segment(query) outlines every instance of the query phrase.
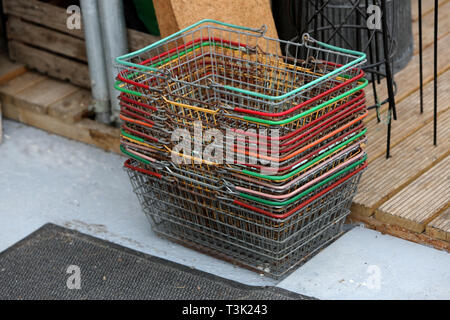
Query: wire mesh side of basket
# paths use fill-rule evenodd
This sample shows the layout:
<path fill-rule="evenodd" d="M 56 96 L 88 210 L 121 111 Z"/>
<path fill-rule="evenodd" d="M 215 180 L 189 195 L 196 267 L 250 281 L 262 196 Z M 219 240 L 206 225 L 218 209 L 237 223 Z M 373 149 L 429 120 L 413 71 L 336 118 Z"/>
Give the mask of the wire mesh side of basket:
<path fill-rule="evenodd" d="M 169 217 L 176 217 L 186 222 L 207 226 L 215 226 L 215 230 L 222 231 L 224 236 L 230 236 L 234 234 L 246 235 L 247 241 L 249 237 L 259 241 L 267 241 L 279 244 L 301 230 L 311 220 L 329 212 L 333 208 L 337 208 L 339 203 L 349 206 L 356 189 L 360 175 L 360 171 L 355 172 L 340 183 L 337 181 L 318 191 L 302 204 L 303 206 L 294 213 L 286 217 L 274 218 L 245 208 L 233 203 L 221 201 L 216 197 L 196 191 L 191 190 L 178 185 L 174 182 L 143 174 L 133 170 L 128 170 L 134 191 L 137 195 L 145 212 L 151 215 L 161 215 Z"/>
<path fill-rule="evenodd" d="M 305 53 L 303 59 L 282 56 L 280 49 L 281 40 L 262 37 L 258 32 L 250 33 L 246 30 L 232 30 L 211 24 L 205 24 L 198 27 L 186 30 L 143 49 L 118 58 L 118 66 L 122 69 L 119 73 L 122 81 L 146 90 L 154 89 L 160 90 L 161 86 L 155 85 L 155 81 L 159 84 L 159 79 L 167 79 L 167 83 L 182 83 L 195 85 L 198 79 L 206 78 L 198 76 L 197 70 L 203 68 L 207 70 L 204 74 L 210 79 L 208 87 L 230 97 L 245 97 L 254 101 L 259 101 L 265 105 L 272 105 L 272 111 L 277 105 L 279 110 L 288 109 L 282 107 L 286 102 L 319 86 L 331 79 L 335 79 L 345 73 L 345 77 L 351 77 L 360 73 L 360 65 L 366 59 L 364 54 L 334 47 L 318 42 L 307 36 L 302 43 L 290 43 L 291 46 L 301 48 Z M 235 68 L 242 74 L 259 72 L 259 81 L 240 81 L 233 78 L 228 81 L 225 73 L 220 74 L 221 71 Z M 308 78 L 299 86 L 290 85 L 296 83 L 297 75 Z M 188 82 L 181 79 L 194 76 Z M 300 70 L 309 70 L 304 75 Z"/>
<path fill-rule="evenodd" d="M 188 225 L 162 218 L 151 216 L 152 226 L 152 230 L 159 235 L 191 248 L 234 263 L 248 268 L 276 279 L 280 279 L 286 276 L 296 268 L 300 266 L 306 262 L 317 253 L 339 237 L 343 232 L 343 225 L 346 217 L 351 211 L 347 211 L 342 217 L 318 232 L 312 237 L 298 244 L 294 245 L 288 255 L 279 259 L 267 256 L 259 250 L 253 250 L 249 248 L 247 244 L 242 245 L 209 235 L 192 228 Z"/>

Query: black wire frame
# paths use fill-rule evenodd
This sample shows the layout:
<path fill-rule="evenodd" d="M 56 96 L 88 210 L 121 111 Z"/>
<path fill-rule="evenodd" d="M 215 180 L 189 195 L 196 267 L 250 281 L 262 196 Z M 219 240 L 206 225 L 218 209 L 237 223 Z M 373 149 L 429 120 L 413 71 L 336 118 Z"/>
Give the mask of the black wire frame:
<path fill-rule="evenodd" d="M 297 35 L 292 41 L 299 41 L 303 33 L 310 33 L 314 38 L 329 43 L 337 36 L 349 49 L 367 52 L 368 61 L 363 70 L 370 75 L 375 104 L 368 107 L 368 109 L 376 109 L 378 122 L 381 122 L 379 110 L 382 105 L 389 103 L 387 115 L 387 131 L 386 158 L 390 158 L 391 128 L 392 119 L 397 120 L 397 115 L 395 103 L 395 96 L 397 89 L 393 73 L 393 57 L 395 56 L 397 44 L 393 36 L 395 29 L 394 20 L 389 27 L 386 16 L 389 12 L 394 13 L 396 9 L 396 0 L 353 0 L 341 1 L 340 5 L 345 4 L 347 8 L 344 16 L 340 16 L 340 23 L 335 23 L 326 13 L 326 9 L 332 5 L 331 0 L 311 0 L 295 1 L 290 3 L 290 15 L 291 23 L 297 27 Z M 388 97 L 381 101 L 376 88 L 381 82 L 382 77 L 386 78 Z M 372 5 L 379 9 L 379 20 L 375 21 L 375 28 L 370 28 L 367 23 L 373 14 L 367 10 Z M 384 65 L 384 72 L 380 69 Z M 355 32 L 347 32 L 352 29 Z"/>
<path fill-rule="evenodd" d="M 433 145 L 437 147 L 438 123 L 437 125 L 438 115 L 437 117 L 438 109 L 438 35 L 439 13 L 439 1 L 435 0 L 434 3 L 434 50 L 433 73 L 433 139 Z M 418 19 L 419 41 L 419 53 L 420 95 L 420 113 L 423 113 L 423 98 L 424 94 L 423 89 L 423 42 L 422 34 L 423 30 L 422 21 L 422 0 L 418 0 Z"/>

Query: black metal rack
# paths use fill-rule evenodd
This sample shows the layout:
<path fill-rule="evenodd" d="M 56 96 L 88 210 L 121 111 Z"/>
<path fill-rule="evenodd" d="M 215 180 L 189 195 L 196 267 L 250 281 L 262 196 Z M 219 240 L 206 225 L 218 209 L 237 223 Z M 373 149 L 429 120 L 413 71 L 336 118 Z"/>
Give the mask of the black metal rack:
<path fill-rule="evenodd" d="M 287 0 L 279 3 L 274 8 L 274 15 L 278 28 L 281 24 L 281 32 L 280 37 L 286 37 L 289 33 L 285 32 L 287 23 L 295 27 L 296 35 L 292 40 L 301 39 L 301 35 L 307 32 L 317 39 L 328 43 L 366 52 L 368 60 L 363 69 L 370 78 L 375 102 L 369 109 L 377 109 L 377 120 L 381 122 L 379 110 L 382 105 L 388 104 L 387 123 L 386 158 L 390 158 L 392 119 L 397 121 L 397 112 L 395 102 L 395 96 L 397 88 L 394 78 L 394 61 L 396 57 L 398 46 L 397 39 L 403 40 L 396 33 L 401 33 L 403 38 L 409 36 L 407 30 L 397 30 L 398 26 L 394 22 L 394 12 L 406 9 L 397 1 L 365 0 L 307 0 L 301 1 Z M 434 96 L 434 144 L 437 143 L 437 41 L 438 15 L 438 1 L 435 0 L 435 33 L 434 45 L 435 49 L 434 70 L 435 91 Z M 419 36 L 420 58 L 420 92 L 421 98 L 420 109 L 423 113 L 423 74 L 422 45 L 422 7 L 421 0 L 419 0 Z M 377 88 L 381 83 L 381 78 L 386 78 L 387 97 L 381 97 Z M 282 11 L 289 12 L 287 21 L 281 21 Z M 372 24 L 367 24 L 370 19 Z"/>

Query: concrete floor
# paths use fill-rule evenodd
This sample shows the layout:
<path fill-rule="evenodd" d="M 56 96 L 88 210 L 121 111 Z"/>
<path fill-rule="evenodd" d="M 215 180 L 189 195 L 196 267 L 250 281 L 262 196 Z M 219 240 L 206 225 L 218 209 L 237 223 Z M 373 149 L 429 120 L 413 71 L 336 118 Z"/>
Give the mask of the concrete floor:
<path fill-rule="evenodd" d="M 143 252 L 170 260 L 230 279 L 252 285 L 275 285 L 303 294 L 323 299 L 450 299 L 450 254 L 360 227 L 355 227 L 280 283 L 268 278 L 160 239 L 151 231 L 147 220 L 141 211 L 126 174 L 121 168 L 125 158 L 18 123 L 6 120 L 4 124 L 4 141 L 0 148 L 0 252 L 46 223 L 50 222 L 86 233 Z"/>

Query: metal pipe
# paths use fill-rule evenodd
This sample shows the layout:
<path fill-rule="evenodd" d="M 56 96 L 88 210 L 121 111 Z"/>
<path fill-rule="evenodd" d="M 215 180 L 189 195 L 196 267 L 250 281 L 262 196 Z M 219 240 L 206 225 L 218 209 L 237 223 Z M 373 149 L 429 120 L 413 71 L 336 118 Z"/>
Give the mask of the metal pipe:
<path fill-rule="evenodd" d="M 420 96 L 420 113 L 423 113 L 423 53 L 422 32 L 422 0 L 418 0 L 418 14 L 419 20 L 418 24 L 419 32 L 419 66 Z"/>
<path fill-rule="evenodd" d="M 81 0 L 80 3 L 82 15 L 85 37 L 86 48 L 89 68 L 92 96 L 94 100 L 91 109 L 95 112 L 97 121 L 104 123 L 110 123 L 110 117 L 109 84 L 107 78 L 105 66 L 104 53 L 102 41 L 101 29 L 99 21 L 98 4 L 97 0 Z"/>
<path fill-rule="evenodd" d="M 439 5 L 438 0 L 435 0 L 434 17 L 434 102 L 433 125 L 433 143 L 435 147 L 437 144 L 437 129 L 438 131 L 437 124 L 437 102 L 438 94 L 437 90 L 438 82 L 437 84 L 438 78 L 438 72 L 437 68 L 438 64 L 438 25 L 439 15 L 438 11 Z"/>
<path fill-rule="evenodd" d="M 119 56 L 126 54 L 128 51 L 128 45 L 123 3 L 122 0 L 98 0 L 99 8 L 100 25 L 102 30 L 105 59 L 107 75 L 109 86 L 109 92 L 111 103 L 111 122 L 119 123 L 120 104 L 117 98 L 118 94 L 117 90 L 114 87 L 114 83 L 117 75 L 117 71 L 115 66 L 114 59 Z"/>
<path fill-rule="evenodd" d="M 397 120 L 396 114 L 395 101 L 395 96 L 393 88 L 393 80 L 390 63 L 390 55 L 388 39 L 387 14 L 386 4 L 385 1 L 381 1 L 382 21 L 382 35 L 383 39 L 384 55 L 386 76 L 389 101 L 388 118 L 388 126 L 387 147 L 386 158 L 390 157 L 391 124 L 392 120 L 391 115 L 393 116 L 394 120 Z"/>

